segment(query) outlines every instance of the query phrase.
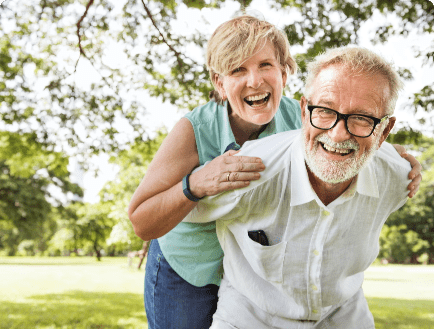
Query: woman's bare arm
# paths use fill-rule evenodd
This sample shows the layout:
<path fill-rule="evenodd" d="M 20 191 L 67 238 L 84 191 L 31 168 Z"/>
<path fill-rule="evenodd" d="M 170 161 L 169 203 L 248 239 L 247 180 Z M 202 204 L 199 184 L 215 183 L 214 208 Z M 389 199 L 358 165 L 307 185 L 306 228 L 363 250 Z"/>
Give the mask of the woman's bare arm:
<path fill-rule="evenodd" d="M 128 213 L 136 234 L 144 240 L 154 239 L 160 237 L 168 232 L 173 228 L 196 206 L 198 202 L 189 201 L 182 191 L 182 178 L 199 165 L 199 160 L 193 128 L 188 119 L 182 118 L 166 138 L 149 166 L 145 176 L 133 196 L 129 206 Z M 250 180 L 258 179 L 261 175 L 257 172 L 262 171 L 265 167 L 259 158 L 249 157 L 233 157 L 234 151 L 230 151 L 216 158 L 206 166 L 190 176 L 190 190 L 197 197 L 202 197 L 206 195 L 214 195 L 226 190 L 236 189 L 248 185 Z M 231 173 L 231 181 L 227 181 L 227 173 Z"/>

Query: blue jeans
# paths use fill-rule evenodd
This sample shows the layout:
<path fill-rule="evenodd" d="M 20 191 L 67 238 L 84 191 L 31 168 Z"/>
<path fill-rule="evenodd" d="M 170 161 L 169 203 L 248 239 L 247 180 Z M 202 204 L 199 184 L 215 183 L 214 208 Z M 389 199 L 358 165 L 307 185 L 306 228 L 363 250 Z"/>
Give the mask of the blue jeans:
<path fill-rule="evenodd" d="M 218 298 L 217 295 L 219 287 L 217 285 L 211 284 L 201 287 L 197 287 L 192 285 L 179 276 L 171 267 L 163 255 L 157 240 L 152 240 L 149 250 L 146 267 L 144 297 L 149 329 L 208 329 L 211 325 L 212 321 L 212 317 L 216 310 Z"/>

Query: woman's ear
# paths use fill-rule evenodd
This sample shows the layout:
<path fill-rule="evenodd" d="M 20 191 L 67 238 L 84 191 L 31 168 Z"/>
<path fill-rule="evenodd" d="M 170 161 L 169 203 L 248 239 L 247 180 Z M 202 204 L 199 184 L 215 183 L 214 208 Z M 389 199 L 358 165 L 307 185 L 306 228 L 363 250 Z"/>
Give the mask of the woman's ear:
<path fill-rule="evenodd" d="M 285 88 L 287 80 L 287 77 L 288 75 L 286 70 L 282 71 L 282 78 L 283 84 L 283 88 Z"/>
<path fill-rule="evenodd" d="M 227 99 L 227 96 L 223 85 L 223 81 L 224 77 L 216 73 L 215 72 L 213 79 L 213 81 L 214 85 L 218 92 L 220 96 L 223 101 Z"/>

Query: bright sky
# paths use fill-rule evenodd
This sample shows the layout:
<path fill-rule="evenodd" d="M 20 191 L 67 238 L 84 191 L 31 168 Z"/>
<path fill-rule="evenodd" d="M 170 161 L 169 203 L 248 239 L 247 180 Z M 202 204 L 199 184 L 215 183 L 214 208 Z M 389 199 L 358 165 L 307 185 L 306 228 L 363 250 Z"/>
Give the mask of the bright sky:
<path fill-rule="evenodd" d="M 411 93 L 415 92 L 433 81 L 434 73 L 434 68 L 422 68 L 422 60 L 415 59 L 413 49 L 433 42 L 433 37 L 426 37 L 415 34 L 411 35 L 406 38 L 400 37 L 391 38 L 386 45 L 372 45 L 369 41 L 369 31 L 373 24 L 379 18 L 374 15 L 363 28 L 361 45 L 382 55 L 393 62 L 398 66 L 410 68 L 415 80 L 406 83 L 405 91 L 400 97 L 395 114 L 398 122 L 408 122 L 413 126 L 417 125 L 416 117 L 410 111 L 400 109 Z M 210 36 L 217 26 L 231 18 L 239 8 L 239 3 L 229 2 L 223 5 L 218 14 L 214 10 L 204 9 L 200 11 L 196 9 L 186 9 L 185 5 L 180 5 L 179 20 L 173 27 L 181 34 L 191 31 L 199 30 Z M 157 130 L 162 127 L 166 127 L 169 132 L 176 122 L 185 114 L 186 110 L 178 110 L 168 103 L 163 103 L 157 99 L 144 96 L 143 101 L 150 112 L 145 124 L 152 129 Z M 98 202 L 97 194 L 106 182 L 114 178 L 117 172 L 115 167 L 108 164 L 108 157 L 103 155 L 94 160 L 100 170 L 98 177 L 94 177 L 93 173 L 85 173 L 82 177 L 85 191 L 84 202 Z M 262 13 L 265 19 L 280 27 L 284 25 L 291 13 L 284 11 L 271 10 L 266 0 L 254 0 L 249 8 Z M 87 75 L 92 69 L 83 64 L 77 78 L 91 82 L 94 78 Z M 122 54 L 117 54 L 113 48 L 114 58 L 122 59 Z M 208 25 L 200 23 L 200 16 L 210 23 Z M 186 54 L 193 57 L 198 54 Z M 76 175 L 81 173 L 75 171 Z"/>

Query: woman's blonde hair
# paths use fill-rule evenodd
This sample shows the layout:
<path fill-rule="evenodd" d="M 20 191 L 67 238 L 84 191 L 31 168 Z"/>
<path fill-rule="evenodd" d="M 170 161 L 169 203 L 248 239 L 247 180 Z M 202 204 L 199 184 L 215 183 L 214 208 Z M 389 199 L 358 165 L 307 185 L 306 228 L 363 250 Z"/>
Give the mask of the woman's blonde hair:
<path fill-rule="evenodd" d="M 399 91 L 403 89 L 403 83 L 398 74 L 391 64 L 379 55 L 365 48 L 352 46 L 348 46 L 328 50 L 324 53 L 318 56 L 311 62 L 307 66 L 308 75 L 306 79 L 304 96 L 308 99 L 312 98 L 313 88 L 313 84 L 320 71 L 332 65 L 337 65 L 349 70 L 352 74 L 370 76 L 374 76 L 378 74 L 382 75 L 388 82 L 389 86 L 389 95 L 384 100 L 386 114 L 392 115 L 399 95 Z"/>
<path fill-rule="evenodd" d="M 255 49 L 260 49 L 265 45 L 268 40 L 275 48 L 276 58 L 280 64 L 282 71 L 289 75 L 295 73 L 297 69 L 297 65 L 290 53 L 289 47 L 289 43 L 285 34 L 273 25 L 265 21 L 249 15 L 242 15 L 226 22 L 220 25 L 215 31 L 208 42 L 206 58 L 206 62 L 212 82 L 215 88 L 215 74 L 226 76 L 229 72 L 238 67 L 249 58 L 254 55 Z M 222 100 L 216 89 L 210 93 L 210 98 L 221 104 Z"/>

